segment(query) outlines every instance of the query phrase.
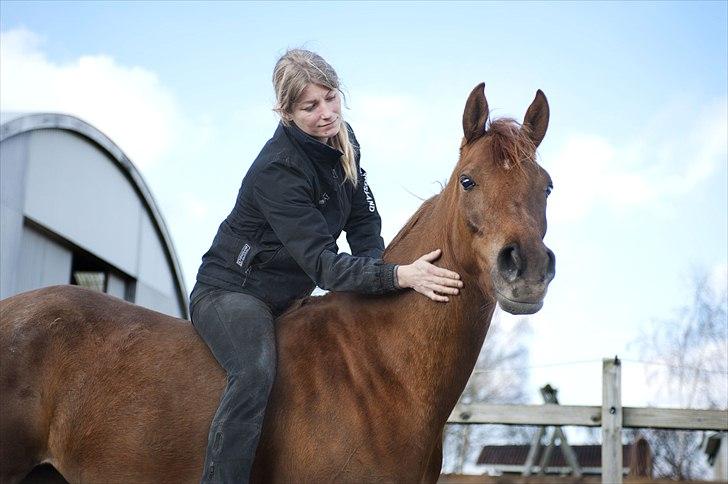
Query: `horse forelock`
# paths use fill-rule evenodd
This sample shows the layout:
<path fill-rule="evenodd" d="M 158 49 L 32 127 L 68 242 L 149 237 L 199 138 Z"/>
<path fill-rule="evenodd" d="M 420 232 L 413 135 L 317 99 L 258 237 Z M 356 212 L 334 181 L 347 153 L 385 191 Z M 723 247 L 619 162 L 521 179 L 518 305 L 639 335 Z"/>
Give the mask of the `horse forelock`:
<path fill-rule="evenodd" d="M 536 147 L 531 138 L 529 128 L 519 123 L 515 120 L 511 118 L 499 118 L 490 122 L 486 132 L 486 137 L 490 139 L 489 147 L 492 160 L 496 163 L 503 163 L 506 170 L 517 166 L 523 172 L 524 164 L 531 163 L 535 163 L 535 157 Z"/>

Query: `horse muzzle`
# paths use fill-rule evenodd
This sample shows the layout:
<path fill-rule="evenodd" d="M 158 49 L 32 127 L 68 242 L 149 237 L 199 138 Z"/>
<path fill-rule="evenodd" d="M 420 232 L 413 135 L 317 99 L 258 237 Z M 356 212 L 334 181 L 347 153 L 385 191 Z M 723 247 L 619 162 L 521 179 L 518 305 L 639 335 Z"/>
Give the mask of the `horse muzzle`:
<path fill-rule="evenodd" d="M 555 257 L 552 251 L 541 243 L 527 251 L 522 249 L 518 244 L 512 243 L 502 248 L 498 254 L 494 270 L 491 275 L 495 291 L 495 296 L 502 309 L 512 314 L 533 314 L 540 310 L 549 284 L 555 275 Z"/>

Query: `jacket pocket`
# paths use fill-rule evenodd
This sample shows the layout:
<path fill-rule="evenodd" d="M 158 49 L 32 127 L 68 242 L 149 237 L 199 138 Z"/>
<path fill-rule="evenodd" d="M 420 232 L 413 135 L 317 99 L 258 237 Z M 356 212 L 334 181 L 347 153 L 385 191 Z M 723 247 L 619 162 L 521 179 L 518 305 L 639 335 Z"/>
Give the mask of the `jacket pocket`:
<path fill-rule="evenodd" d="M 256 254 L 256 258 L 251 264 L 254 269 L 259 269 L 264 268 L 270 264 L 279 254 L 283 248 L 282 244 L 280 247 L 265 250 L 261 250 Z"/>
<path fill-rule="evenodd" d="M 232 231 L 227 224 L 223 224 L 218 234 L 219 238 L 220 258 L 222 258 L 225 266 L 239 273 L 243 273 L 248 270 L 252 263 L 261 249 L 260 245 L 254 237 L 250 236 L 241 236 Z"/>

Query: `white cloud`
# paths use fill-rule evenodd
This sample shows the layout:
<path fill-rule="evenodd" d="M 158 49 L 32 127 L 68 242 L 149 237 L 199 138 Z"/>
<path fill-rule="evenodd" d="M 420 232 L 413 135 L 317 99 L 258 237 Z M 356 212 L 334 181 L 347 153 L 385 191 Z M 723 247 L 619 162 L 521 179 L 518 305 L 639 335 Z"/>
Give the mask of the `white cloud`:
<path fill-rule="evenodd" d="M 692 122 L 688 119 L 679 126 L 675 126 L 675 117 L 658 114 L 645 130 L 620 145 L 594 134 L 574 134 L 568 138 L 559 151 L 549 156 L 549 170 L 555 181 L 556 189 L 549 201 L 549 218 L 554 221 L 574 221 L 582 218 L 598 205 L 605 205 L 617 210 L 653 203 L 664 203 L 675 197 L 689 193 L 726 163 L 728 122 L 727 100 L 722 98 L 714 103 L 696 111 Z"/>
<path fill-rule="evenodd" d="M 69 62 L 59 63 L 48 60 L 42 49 L 44 40 L 33 32 L 22 28 L 0 32 L 0 105 L 3 111 L 37 111 L 60 112 L 77 116 L 98 128 L 118 144 L 137 166 L 143 167 L 151 165 L 160 160 L 173 144 L 180 118 L 178 105 L 169 90 L 163 86 L 155 73 L 141 67 L 121 65 L 107 55 L 85 55 Z"/>

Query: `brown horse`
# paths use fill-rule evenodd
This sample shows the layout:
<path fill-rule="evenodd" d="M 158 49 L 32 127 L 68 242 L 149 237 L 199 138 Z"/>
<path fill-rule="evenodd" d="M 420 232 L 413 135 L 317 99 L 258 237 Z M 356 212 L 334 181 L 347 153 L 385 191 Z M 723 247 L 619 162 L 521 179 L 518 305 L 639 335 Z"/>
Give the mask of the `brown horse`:
<path fill-rule="evenodd" d="M 410 263 L 414 256 L 442 247 L 444 253 L 438 264 L 460 273 L 465 287 L 445 305 L 410 291 L 379 297 L 342 293 L 310 298 L 277 320 L 278 369 L 254 466 L 253 482 L 436 482 L 441 467 L 441 432 L 476 362 L 497 301 L 511 313 L 533 313 L 539 309 L 554 271 L 554 256 L 542 242 L 546 229 L 546 198 L 551 186 L 549 175 L 535 162 L 535 150 L 546 133 L 549 111 L 545 96 L 539 90 L 521 125 L 512 120 L 495 120 L 485 130 L 489 112 L 482 83 L 471 92 L 463 116 L 464 137 L 456 169 L 441 193 L 427 200 L 388 246 L 383 258 L 394 263 Z M 57 286 L 17 295 L 1 302 L 0 459 L 2 482 L 17 482 L 38 463 L 49 462 L 70 482 L 196 482 L 200 479 L 209 426 L 225 382 L 224 374 L 189 323 L 102 294 L 71 286 Z"/>

